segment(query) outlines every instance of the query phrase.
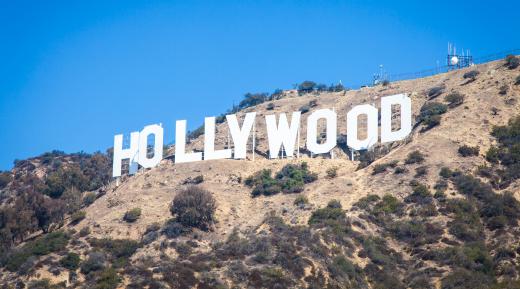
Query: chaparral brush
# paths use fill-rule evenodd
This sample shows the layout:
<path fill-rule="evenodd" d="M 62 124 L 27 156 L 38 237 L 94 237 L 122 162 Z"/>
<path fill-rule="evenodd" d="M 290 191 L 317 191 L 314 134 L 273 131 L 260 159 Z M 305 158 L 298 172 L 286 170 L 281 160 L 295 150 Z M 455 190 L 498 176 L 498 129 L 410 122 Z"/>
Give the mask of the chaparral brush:
<path fill-rule="evenodd" d="M 347 114 L 347 146 L 354 150 L 366 150 L 373 146 L 380 139 L 382 143 L 403 140 L 412 130 L 411 109 L 411 99 L 405 94 L 398 94 L 381 98 L 381 111 L 369 104 L 354 106 Z M 241 126 L 236 114 L 225 115 L 234 148 L 215 149 L 216 117 L 206 117 L 204 123 L 204 152 L 186 152 L 186 120 L 177 120 L 175 136 L 175 163 L 220 159 L 246 159 L 248 142 L 253 132 L 256 119 L 256 112 L 245 113 Z M 130 143 L 128 148 L 123 148 L 123 135 L 119 134 L 114 136 L 113 177 L 121 176 L 122 160 L 129 159 L 129 174 L 135 173 L 139 164 L 146 169 L 156 166 L 163 159 L 163 140 L 164 130 L 161 125 L 155 124 L 146 126 L 139 132 L 131 132 L 130 137 Z M 294 157 L 295 146 L 300 135 L 301 111 L 296 111 L 291 114 L 290 123 L 285 112 L 278 115 L 266 115 L 265 120 L 270 158 L 278 158 L 281 148 L 287 157 Z M 329 153 L 337 144 L 338 117 L 335 109 L 320 109 L 311 113 L 307 118 L 306 147 L 312 154 L 320 154 Z M 400 126 L 398 130 L 392 130 L 392 109 L 395 105 L 400 107 Z M 358 139 L 358 119 L 362 115 L 366 116 L 367 122 L 365 139 Z M 318 132 L 318 124 L 319 120 L 324 120 L 326 127 L 326 140 L 322 142 L 317 142 Z M 148 147 L 153 147 L 153 156 L 148 154 Z M 378 129 L 379 112 L 381 123 L 380 134 Z M 153 136 L 153 144 L 149 143 L 149 136 Z"/>

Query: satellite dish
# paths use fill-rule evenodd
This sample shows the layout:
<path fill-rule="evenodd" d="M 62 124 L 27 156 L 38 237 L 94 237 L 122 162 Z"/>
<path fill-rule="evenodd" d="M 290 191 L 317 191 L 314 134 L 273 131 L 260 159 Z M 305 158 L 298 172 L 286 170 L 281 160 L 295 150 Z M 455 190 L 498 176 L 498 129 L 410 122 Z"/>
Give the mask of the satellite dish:
<path fill-rule="evenodd" d="M 456 65 L 458 64 L 459 60 L 457 56 L 453 56 L 450 60 L 450 64 L 452 65 Z"/>

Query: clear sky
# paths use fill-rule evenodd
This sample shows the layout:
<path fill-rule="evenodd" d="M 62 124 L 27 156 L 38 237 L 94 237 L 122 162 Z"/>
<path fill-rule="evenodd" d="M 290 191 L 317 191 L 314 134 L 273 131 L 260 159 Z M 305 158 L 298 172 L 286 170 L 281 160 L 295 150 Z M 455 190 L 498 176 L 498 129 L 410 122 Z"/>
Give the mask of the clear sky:
<path fill-rule="evenodd" d="M 367 83 L 380 64 L 384 64 L 388 73 L 400 73 L 435 67 L 437 61 L 444 62 L 448 41 L 454 42 L 459 47 L 469 48 L 477 56 L 520 47 L 520 1 L 199 1 L 81 1 L 14 1 L 0 0 L 0 169 L 10 169 L 14 159 L 22 159 L 55 149 L 71 152 L 104 150 L 113 145 L 113 134 L 140 130 L 145 125 L 162 122 L 166 130 L 166 143 L 173 140 L 175 119 L 187 119 L 191 129 L 201 124 L 204 116 L 217 115 L 239 102 L 245 92 L 270 92 L 277 88 L 290 89 L 292 84 L 308 80 L 330 84 L 341 80 L 346 86 Z"/>

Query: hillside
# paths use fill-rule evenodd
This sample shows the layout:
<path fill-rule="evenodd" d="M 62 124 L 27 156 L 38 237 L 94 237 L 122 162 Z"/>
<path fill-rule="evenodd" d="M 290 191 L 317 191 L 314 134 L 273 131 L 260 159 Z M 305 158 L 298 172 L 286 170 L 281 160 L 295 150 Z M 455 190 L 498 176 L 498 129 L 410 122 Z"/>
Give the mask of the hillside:
<path fill-rule="evenodd" d="M 79 155 L 49 154 L 17 163 L 12 172 L 2 173 L 0 192 L 1 283 L 3 288 L 371 288 L 520 288 L 520 146 L 520 69 L 500 60 L 429 77 L 352 90 L 299 92 L 295 90 L 280 92 L 274 99 L 241 109 L 237 115 L 257 111 L 257 145 L 255 159 L 239 160 L 222 160 L 175 164 L 169 159 L 163 160 L 159 166 L 116 181 L 110 181 L 110 154 Z M 268 160 L 264 115 L 296 111 L 306 106 L 311 109 L 334 108 L 337 112 L 340 138 L 346 134 L 346 113 L 353 105 L 369 103 L 379 106 L 381 97 L 406 92 L 411 98 L 415 127 L 408 140 L 375 147 L 371 152 L 357 153 L 353 162 L 349 158 L 350 153 L 340 140 L 333 159 L 328 155 L 310 156 L 304 152 L 305 135 L 300 138 L 301 158 Z M 207 226 L 186 226 L 169 211 L 172 200 L 184 190 L 201 190 L 208 190 L 215 200 L 214 221 Z M 227 140 L 227 123 L 217 125 L 217 148 L 223 148 Z M 26 210 L 32 227 L 23 229 L 11 220 Z M 203 136 L 199 135 L 188 144 L 188 150 L 203 150 Z M 302 117 L 302 131 L 306 130 L 304 113 Z M 23 202 L 34 204 L 29 208 Z"/>

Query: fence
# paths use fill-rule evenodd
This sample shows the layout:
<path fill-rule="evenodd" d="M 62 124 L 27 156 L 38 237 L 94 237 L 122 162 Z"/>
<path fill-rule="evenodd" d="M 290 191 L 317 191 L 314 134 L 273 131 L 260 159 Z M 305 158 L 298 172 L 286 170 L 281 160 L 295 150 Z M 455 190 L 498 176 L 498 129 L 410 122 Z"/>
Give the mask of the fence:
<path fill-rule="evenodd" d="M 412 79 L 427 77 L 442 73 L 449 71 L 449 65 L 437 66 L 439 67 L 414 72 L 395 74 L 390 74 L 387 76 L 387 80 L 392 82 L 397 81 Z M 505 58 L 508 55 L 516 55 L 520 54 L 520 49 L 509 50 L 476 58 L 473 59 L 473 63 L 478 64 Z M 354 87 L 369 86 L 373 84 L 365 84 L 363 85 L 354 86 Z"/>

